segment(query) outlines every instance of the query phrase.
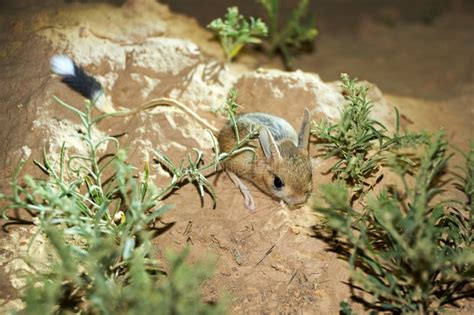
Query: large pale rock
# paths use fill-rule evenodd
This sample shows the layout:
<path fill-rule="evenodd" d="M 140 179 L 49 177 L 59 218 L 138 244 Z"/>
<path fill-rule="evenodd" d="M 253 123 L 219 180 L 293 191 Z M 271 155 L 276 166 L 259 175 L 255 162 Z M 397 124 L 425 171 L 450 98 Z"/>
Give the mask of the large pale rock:
<path fill-rule="evenodd" d="M 278 70 L 268 70 L 261 69 L 243 74 L 236 85 L 240 93 L 239 101 L 243 106 L 245 111 L 261 111 L 275 113 L 291 121 L 295 124 L 295 120 L 299 123 L 304 107 L 309 108 L 315 121 L 324 118 L 334 122 L 339 119 L 341 111 L 347 102 L 343 95 L 343 90 L 339 81 L 327 83 L 322 81 L 320 77 L 316 74 L 299 71 L 291 72 L 286 72 Z M 372 116 L 382 122 L 389 127 L 393 125 L 393 114 L 379 89 L 374 85 L 367 82 L 360 82 L 369 88 L 368 98 L 374 102 Z"/>

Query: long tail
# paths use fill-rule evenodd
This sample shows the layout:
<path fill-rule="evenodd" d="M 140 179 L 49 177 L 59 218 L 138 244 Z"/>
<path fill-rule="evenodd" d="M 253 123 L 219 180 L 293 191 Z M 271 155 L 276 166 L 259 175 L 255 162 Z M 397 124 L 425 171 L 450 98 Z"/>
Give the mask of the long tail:
<path fill-rule="evenodd" d="M 73 90 L 79 93 L 87 99 L 91 100 L 99 110 L 107 113 L 114 112 L 112 104 L 107 98 L 105 94 L 102 86 L 95 78 L 88 74 L 70 58 L 64 55 L 54 55 L 50 61 L 51 70 L 56 74 L 62 77 L 62 82 L 69 86 Z"/>
<path fill-rule="evenodd" d="M 215 132 L 219 130 L 210 124 L 185 105 L 175 100 L 167 98 L 160 98 L 151 100 L 146 102 L 132 110 L 116 111 L 113 107 L 112 103 L 106 96 L 103 87 L 95 78 L 88 74 L 70 58 L 64 55 L 54 55 L 50 61 L 51 70 L 56 74 L 62 77 L 62 81 L 72 89 L 93 102 L 96 107 L 101 111 L 105 113 L 111 113 L 114 117 L 134 115 L 139 112 L 159 106 L 175 106 L 179 108 L 195 119 L 204 126 Z"/>

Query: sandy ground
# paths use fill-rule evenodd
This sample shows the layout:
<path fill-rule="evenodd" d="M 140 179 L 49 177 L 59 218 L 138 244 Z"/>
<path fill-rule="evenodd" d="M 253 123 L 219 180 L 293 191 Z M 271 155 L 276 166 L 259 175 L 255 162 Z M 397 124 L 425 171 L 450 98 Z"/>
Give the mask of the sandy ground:
<path fill-rule="evenodd" d="M 0 55 L 0 96 L 1 150 L 2 191 L 18 159 L 24 155 L 38 156 L 45 139 L 54 139 L 53 134 L 43 131 L 52 126 L 66 128 L 60 122 L 66 119 L 75 122 L 72 116 L 54 107 L 50 96 L 56 94 L 74 104 L 81 104 L 81 98 L 68 90 L 48 73 L 48 59 L 54 52 L 76 50 L 89 71 L 101 75 L 104 82 L 114 87 L 110 95 L 127 108 L 150 97 L 172 96 L 193 104 L 193 109 L 217 126 L 222 126 L 224 119 L 211 113 L 212 103 L 222 98 L 221 92 L 236 82 L 237 75 L 259 67 L 283 67 L 277 58 L 271 59 L 249 48 L 230 69 L 220 69 L 202 82 L 185 79 L 200 69 L 195 62 L 203 63 L 210 69 L 216 68 L 212 60 L 222 60 L 221 51 L 209 33 L 199 28 L 197 22 L 153 6 L 144 13 L 139 1 L 130 1 L 123 11 L 118 5 L 72 4 L 59 6 L 57 1 L 45 1 L 39 6 L 33 6 L 26 0 L 3 6 L 4 14 L 0 15 L 2 49 Z M 474 13 L 468 1 L 434 1 L 431 6 L 424 1 L 410 7 L 403 1 L 396 5 L 362 0 L 358 6 L 348 1 L 318 1 L 314 8 L 320 32 L 315 51 L 295 60 L 295 67 L 307 72 L 318 73 L 324 81 L 337 80 L 341 71 L 376 84 L 384 94 L 375 93 L 386 110 L 396 105 L 403 114 L 403 128 L 434 130 L 444 127 L 452 143 L 464 149 L 474 137 L 474 108 L 473 99 Z M 297 313 L 338 314 L 339 301 L 349 297 L 347 264 L 329 250 L 326 241 L 315 237 L 313 227 L 319 222 L 308 206 L 291 211 L 256 190 L 252 192 L 257 203 L 257 214 L 250 214 L 243 206 L 242 198 L 226 175 L 212 177 L 218 198 L 217 209 L 212 209 L 209 197 L 202 207 L 196 189 L 189 184 L 167 200 L 177 208 L 166 214 L 160 223 L 173 226 L 155 240 L 158 253 L 165 249 L 180 249 L 187 244 L 192 247 L 191 262 L 212 255 L 218 257 L 215 275 L 204 286 L 205 299 L 214 300 L 223 292 L 230 293 L 232 313 Z M 172 110 L 162 110 L 151 116 L 142 115 L 128 119 L 125 123 L 107 122 L 100 129 L 111 134 L 128 133 L 122 140 L 130 149 L 130 160 L 141 164 L 150 147 L 165 146 L 169 154 L 176 158 L 184 156 L 187 148 L 194 146 L 210 149 L 203 138 L 195 135 L 202 129 L 186 117 Z M 274 98 L 264 89 L 252 89 L 253 80 L 249 79 L 236 83 L 241 90 L 240 100 L 246 111 L 266 111 L 280 114 L 297 127 L 303 108 L 315 101 L 309 93 L 291 94 L 292 100 Z M 161 65 L 158 71 L 140 65 L 137 50 L 143 55 L 156 48 L 146 37 L 175 37 L 196 42 L 202 54 L 197 56 L 187 43 L 170 43 L 183 62 L 178 68 Z M 22 225 L 1 233 L 1 298 L 11 302 L 18 296 L 17 283 L 5 280 L 13 278 L 9 263 L 17 254 L 12 234 L 22 243 L 29 229 Z M 111 55 L 106 48 L 94 55 L 78 43 L 61 46 L 61 35 L 69 43 L 68 33 L 55 32 L 55 27 L 66 24 L 73 30 L 85 21 L 89 21 L 78 38 L 99 38 L 124 55 Z M 226 1 L 207 1 L 209 10 L 194 10 L 189 1 L 173 0 L 170 8 L 195 16 L 203 26 L 224 11 Z M 328 165 L 315 160 L 314 187 L 331 179 L 321 174 Z M 251 13 L 255 7 L 248 1 L 242 1 L 242 11 Z M 196 91 L 204 87 L 213 93 L 196 98 Z M 100 19 L 109 19 L 110 30 L 101 30 Z M 132 19 L 134 11 L 146 15 L 141 19 Z M 46 141 L 50 150 L 54 150 L 54 142 Z M 279 80 L 276 84 L 280 88 L 286 82 Z M 158 176 L 158 185 L 167 179 Z M 466 307 L 463 312 L 467 314 L 473 310 Z M 363 307 L 356 304 L 356 310 L 363 311 Z M 121 22 L 129 28 L 120 29 Z M 74 17 L 70 23 L 68 14 Z"/>

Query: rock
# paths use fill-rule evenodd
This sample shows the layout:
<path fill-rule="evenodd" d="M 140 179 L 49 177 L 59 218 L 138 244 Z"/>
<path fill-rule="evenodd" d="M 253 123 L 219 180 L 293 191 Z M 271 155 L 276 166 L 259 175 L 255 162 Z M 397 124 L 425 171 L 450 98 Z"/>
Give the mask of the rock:
<path fill-rule="evenodd" d="M 236 85 L 239 91 L 239 101 L 246 112 L 259 111 L 274 113 L 286 118 L 295 126 L 299 126 L 304 107 L 309 107 L 314 120 L 325 118 L 334 121 L 340 118 L 340 112 L 346 102 L 342 93 L 341 83 L 338 81 L 329 83 L 323 82 L 317 74 L 305 73 L 301 71 L 287 72 L 276 70 L 267 70 L 262 69 L 242 75 Z M 393 116 L 380 90 L 373 84 L 366 82 L 360 82 L 369 88 L 368 98 L 374 102 L 373 117 L 383 122 L 389 126 L 393 125 Z"/>

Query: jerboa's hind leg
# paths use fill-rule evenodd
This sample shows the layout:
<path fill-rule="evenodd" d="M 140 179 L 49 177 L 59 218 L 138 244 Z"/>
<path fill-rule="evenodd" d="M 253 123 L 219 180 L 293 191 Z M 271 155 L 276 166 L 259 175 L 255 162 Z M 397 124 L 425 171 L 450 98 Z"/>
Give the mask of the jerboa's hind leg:
<path fill-rule="evenodd" d="M 239 188 L 244 198 L 244 202 L 245 206 L 249 211 L 254 212 L 256 211 L 256 208 L 255 203 L 249 189 L 248 188 L 237 175 L 229 171 L 227 171 L 227 173 L 235 185 L 235 186 Z"/>

